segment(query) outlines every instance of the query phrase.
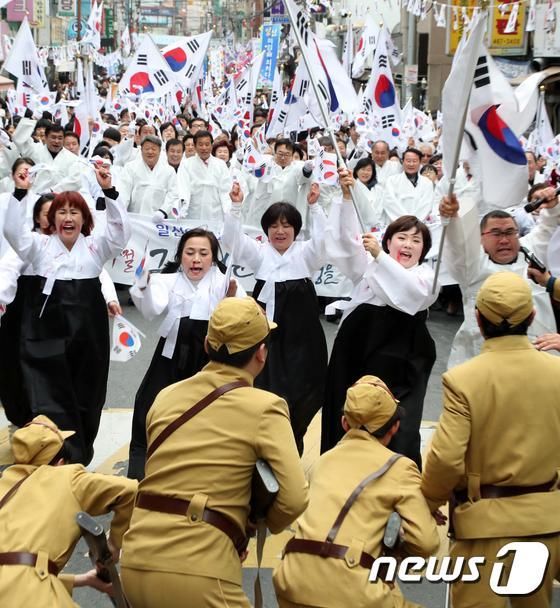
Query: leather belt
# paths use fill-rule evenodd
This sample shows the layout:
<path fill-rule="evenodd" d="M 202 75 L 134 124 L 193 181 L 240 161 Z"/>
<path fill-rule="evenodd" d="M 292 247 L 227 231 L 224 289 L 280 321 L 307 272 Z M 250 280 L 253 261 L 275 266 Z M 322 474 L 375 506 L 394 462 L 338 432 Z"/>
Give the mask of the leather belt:
<path fill-rule="evenodd" d="M 551 481 L 543 484 L 531 486 L 507 486 L 485 485 L 480 486 L 480 495 L 482 499 L 490 499 L 512 497 L 535 493 L 541 493 L 548 492 L 557 482 L 556 478 Z M 454 492 L 456 499 L 458 503 L 463 503 L 469 500 L 467 490 L 459 490 Z"/>
<path fill-rule="evenodd" d="M 284 554 L 293 553 L 301 553 L 319 556 L 325 558 L 332 558 L 344 560 L 349 548 L 348 546 L 333 543 L 324 541 L 320 541 L 292 538 L 285 547 Z M 362 552 L 360 556 L 359 565 L 370 570 L 372 568 L 375 558 L 366 552 Z M 350 559 L 348 564 L 353 565 Z"/>
<path fill-rule="evenodd" d="M 0 553 L 0 566 L 7 565 L 22 565 L 31 567 L 35 567 L 37 562 L 38 557 L 37 554 L 28 552 L 6 552 L 4 553 Z M 59 572 L 57 565 L 52 561 L 48 559 L 48 572 L 52 575 L 57 576 Z"/>
<path fill-rule="evenodd" d="M 143 509 L 165 513 L 185 516 L 190 505 L 190 501 L 163 495 L 141 492 L 137 494 L 136 506 Z M 242 533 L 237 525 L 231 520 L 217 511 L 205 507 L 202 513 L 202 520 L 218 529 L 228 536 L 234 544 L 236 551 L 240 554 L 246 550 L 248 543 L 247 537 Z M 197 516 L 193 514 L 191 517 L 192 521 L 196 521 Z"/>

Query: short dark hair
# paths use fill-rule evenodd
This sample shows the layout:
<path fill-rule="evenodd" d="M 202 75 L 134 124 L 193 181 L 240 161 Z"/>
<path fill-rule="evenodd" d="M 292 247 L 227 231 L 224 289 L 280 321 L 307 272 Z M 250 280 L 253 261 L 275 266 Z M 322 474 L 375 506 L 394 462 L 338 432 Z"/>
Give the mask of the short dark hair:
<path fill-rule="evenodd" d="M 527 197 L 527 201 L 531 201 L 532 197 L 535 193 L 548 187 L 549 186 L 545 183 L 539 183 L 535 184 L 530 188 Z"/>
<path fill-rule="evenodd" d="M 192 133 L 188 132 L 183 136 L 183 144 L 184 144 L 188 141 L 186 140 L 193 139 L 194 141 L 194 136 Z"/>
<path fill-rule="evenodd" d="M 12 165 L 11 172 L 13 176 L 21 164 L 27 164 L 31 166 L 35 166 L 35 163 L 31 158 L 27 157 L 21 157 L 16 159 Z"/>
<path fill-rule="evenodd" d="M 418 156 L 420 160 L 424 157 L 421 151 L 416 148 L 412 147 L 408 147 L 404 152 L 402 156 L 403 160 L 404 160 L 405 155 L 408 153 L 412 153 Z"/>
<path fill-rule="evenodd" d="M 294 237 L 297 237 L 302 227 L 302 216 L 295 206 L 287 202 L 278 202 L 271 205 L 265 212 L 261 218 L 261 226 L 266 235 L 271 225 L 283 218 L 294 228 Z"/>
<path fill-rule="evenodd" d="M 215 156 L 216 154 L 217 149 L 221 147 L 225 147 L 229 150 L 230 159 L 233 153 L 233 148 L 227 140 L 221 139 L 219 140 L 213 144 L 212 151 L 212 155 Z"/>
<path fill-rule="evenodd" d="M 114 156 L 109 147 L 99 144 L 101 145 L 97 145 L 93 151 L 93 156 L 99 156 L 102 158 L 110 158 L 112 164 L 114 160 Z"/>
<path fill-rule="evenodd" d="M 164 130 L 170 127 L 174 130 L 175 135 L 174 138 L 177 138 L 178 134 L 177 130 L 174 124 L 168 121 L 169 122 L 165 122 L 160 125 L 159 130 L 160 134 L 162 135 Z"/>
<path fill-rule="evenodd" d="M 184 151 L 184 144 L 181 140 L 176 138 L 172 138 L 167 141 L 165 147 L 166 152 L 168 151 L 171 146 L 179 145 L 181 146 L 183 151 Z"/>
<path fill-rule="evenodd" d="M 108 127 L 103 133 L 103 138 L 108 138 L 119 143 L 121 142 L 122 137 L 120 131 L 117 129 L 112 127 Z"/>
<path fill-rule="evenodd" d="M 35 133 L 37 129 L 41 128 L 45 128 L 45 129 L 52 124 L 54 124 L 49 120 L 45 118 L 40 118 L 36 123 L 34 126 L 33 133 Z"/>
<path fill-rule="evenodd" d="M 80 138 L 78 134 L 73 131 L 65 131 L 64 134 L 64 138 L 71 137 L 75 139 L 79 144 L 80 142 Z"/>
<path fill-rule="evenodd" d="M 227 349 L 226 345 L 222 345 L 218 350 L 214 350 L 208 342 L 207 344 L 209 360 L 239 368 L 246 366 L 263 343 L 268 347 L 270 334 L 255 345 L 237 353 L 230 354 Z"/>
<path fill-rule="evenodd" d="M 45 137 L 46 137 L 51 133 L 57 133 L 61 132 L 64 133 L 64 128 L 59 124 L 55 123 L 51 123 L 45 127 Z"/>
<path fill-rule="evenodd" d="M 207 129 L 209 125 L 208 121 L 201 117 L 194 117 L 188 121 L 189 128 L 191 128 L 194 122 L 197 121 L 203 122 L 205 126 L 205 129 Z"/>
<path fill-rule="evenodd" d="M 279 138 L 281 139 L 277 139 L 274 145 L 274 151 L 275 153 L 280 146 L 285 146 L 293 153 L 294 148 L 294 144 L 293 143 L 290 139 L 284 138 Z"/>
<path fill-rule="evenodd" d="M 371 178 L 366 185 L 370 189 L 377 184 L 376 171 L 376 167 L 374 162 L 371 157 L 366 157 L 359 159 L 354 168 L 353 173 L 354 178 L 357 179 L 359 170 L 369 166 L 372 167 L 373 174 Z"/>
<path fill-rule="evenodd" d="M 209 138 L 212 144 L 213 142 L 213 137 L 211 133 L 209 131 L 205 130 L 198 130 L 193 136 L 193 138 L 195 146 L 198 141 L 199 140 L 203 138 Z"/>
<path fill-rule="evenodd" d="M 481 232 L 485 230 L 488 220 L 496 218 L 497 219 L 512 219 L 517 226 L 517 223 L 512 215 L 504 210 L 497 209 L 491 211 L 484 215 L 480 223 L 480 228 Z"/>
<path fill-rule="evenodd" d="M 33 231 L 37 231 L 40 229 L 40 225 L 38 219 L 41 210 L 45 203 L 50 202 L 54 200 L 55 194 L 54 192 L 52 193 L 46 193 L 41 195 L 36 201 L 33 207 L 32 217 L 33 223 Z"/>
<path fill-rule="evenodd" d="M 532 311 L 529 316 L 516 326 L 511 326 L 506 319 L 502 320 L 500 324 L 496 325 L 491 322 L 478 310 L 481 328 L 485 338 L 487 339 L 513 335 L 526 335 L 529 327 L 532 321 Z"/>
<path fill-rule="evenodd" d="M 387 227 L 382 240 L 382 247 L 385 252 L 389 254 L 388 243 L 397 232 L 405 232 L 413 228 L 415 228 L 421 234 L 423 241 L 422 251 L 419 260 L 419 265 L 423 262 L 432 245 L 432 240 L 430 231 L 426 225 L 415 216 L 411 215 L 403 215 L 396 219 Z"/>

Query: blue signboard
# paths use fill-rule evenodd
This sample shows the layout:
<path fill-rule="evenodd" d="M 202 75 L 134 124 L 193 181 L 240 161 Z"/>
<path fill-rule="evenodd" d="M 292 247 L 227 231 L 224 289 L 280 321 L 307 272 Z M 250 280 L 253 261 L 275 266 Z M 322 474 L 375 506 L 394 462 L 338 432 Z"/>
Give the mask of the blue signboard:
<path fill-rule="evenodd" d="M 281 28 L 281 24 L 265 24 L 262 28 L 262 39 L 261 50 L 265 53 L 261 69 L 260 80 L 263 86 L 272 86 L 279 51 Z"/>

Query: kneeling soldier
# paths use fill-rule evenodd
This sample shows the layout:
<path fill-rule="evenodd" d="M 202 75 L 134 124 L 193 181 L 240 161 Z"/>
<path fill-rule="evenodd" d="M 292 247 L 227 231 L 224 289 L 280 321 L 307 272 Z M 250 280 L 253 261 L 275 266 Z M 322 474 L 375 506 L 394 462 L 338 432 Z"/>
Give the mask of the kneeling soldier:
<path fill-rule="evenodd" d="M 274 584 L 281 608 L 338 608 L 342 606 L 386 608 L 415 605 L 406 601 L 398 589 L 382 581 L 368 582 L 373 561 L 381 555 L 385 527 L 392 512 L 396 511 L 402 519 L 402 548 L 412 555 L 429 556 L 438 550 L 439 540 L 435 522 L 420 491 L 420 475 L 416 464 L 407 458 L 394 453 L 386 447 L 399 427 L 401 409 L 386 385 L 376 376 L 365 376 L 348 389 L 342 422 L 346 435 L 335 447 L 321 456 L 313 469 L 310 481 L 310 504 L 298 522 L 295 537 L 288 542 L 283 560 L 274 573 Z"/>

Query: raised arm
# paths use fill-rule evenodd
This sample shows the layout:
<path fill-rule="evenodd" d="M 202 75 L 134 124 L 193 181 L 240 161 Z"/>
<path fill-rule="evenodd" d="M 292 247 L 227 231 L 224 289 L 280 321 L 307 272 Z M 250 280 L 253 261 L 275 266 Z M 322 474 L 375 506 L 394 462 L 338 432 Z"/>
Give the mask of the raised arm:
<path fill-rule="evenodd" d="M 254 272 L 260 267 L 262 260 L 261 246 L 255 240 L 244 234 L 241 222 L 241 209 L 244 196 L 239 183 L 234 183 L 230 192 L 230 198 L 232 203 L 230 211 L 224 218 L 224 227 L 221 241 L 225 251 L 232 255 L 234 263 L 239 264 L 246 265 Z"/>
<path fill-rule="evenodd" d="M 49 237 L 33 232 L 29 229 L 26 214 L 27 203 L 26 198 L 31 184 L 27 168 L 16 171 L 14 179 L 16 189 L 9 203 L 5 218 L 4 233 L 7 241 L 20 258 L 26 262 L 32 264 L 37 260 L 48 241 Z"/>

